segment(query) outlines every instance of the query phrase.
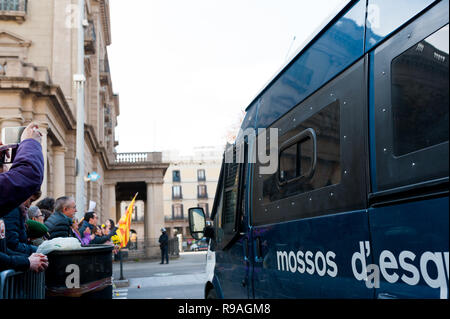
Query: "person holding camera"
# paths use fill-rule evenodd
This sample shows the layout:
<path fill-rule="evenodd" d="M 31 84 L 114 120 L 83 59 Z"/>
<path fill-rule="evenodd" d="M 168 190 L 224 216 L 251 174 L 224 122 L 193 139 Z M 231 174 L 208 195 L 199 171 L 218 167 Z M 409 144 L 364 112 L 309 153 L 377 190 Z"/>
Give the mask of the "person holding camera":
<path fill-rule="evenodd" d="M 20 143 L 14 158 L 11 158 L 12 165 L 9 170 L 3 165 L 3 161 L 0 161 L 0 218 L 7 214 L 24 202 L 40 189 L 43 180 L 44 172 L 44 161 L 41 144 L 42 135 L 38 130 L 38 125 L 32 121 L 24 130 L 21 136 Z M 6 229 L 4 221 L 0 219 L 0 271 L 6 269 L 25 270 L 29 269 L 36 272 L 44 271 L 48 266 L 48 260 L 46 256 L 42 254 L 33 253 L 29 256 L 19 253 L 11 251 L 6 244 Z M 8 151 L 0 151 L 0 160 L 11 157 Z"/>
<path fill-rule="evenodd" d="M 12 166 L 8 171 L 4 171 L 4 166 L 1 162 L 0 169 L 0 217 L 5 215 L 25 201 L 38 190 L 40 189 L 44 175 L 44 161 L 41 144 L 42 135 L 38 130 L 38 125 L 32 122 L 26 127 L 21 136 L 21 140 L 15 156 L 12 160 Z M 6 152 L 2 152 L 0 158 L 7 156 Z"/>

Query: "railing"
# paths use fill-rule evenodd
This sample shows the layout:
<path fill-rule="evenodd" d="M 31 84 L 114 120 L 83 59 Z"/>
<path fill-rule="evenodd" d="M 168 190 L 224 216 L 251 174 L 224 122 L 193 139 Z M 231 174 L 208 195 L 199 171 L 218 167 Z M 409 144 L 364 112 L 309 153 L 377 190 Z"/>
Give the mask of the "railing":
<path fill-rule="evenodd" d="M 109 62 L 107 59 L 100 59 L 100 65 L 99 63 L 100 72 L 105 73 L 110 73 Z"/>
<path fill-rule="evenodd" d="M 0 11 L 11 11 L 26 12 L 27 10 L 27 0 L 0 0 Z"/>
<path fill-rule="evenodd" d="M 127 250 L 122 252 L 122 260 L 125 261 L 134 259 L 139 258 L 160 258 L 160 253 L 159 238 L 149 238 L 144 240 L 137 240 L 133 242 L 129 241 L 127 246 Z M 169 256 L 179 256 L 179 243 L 177 237 L 172 237 L 174 238 L 169 238 L 168 246 L 168 250 Z M 146 255 L 146 251 L 153 248 L 154 255 L 150 256 Z"/>
<path fill-rule="evenodd" d="M 17 272 L 11 269 L 1 272 L 0 273 L 0 299 L 45 299 L 45 272 L 36 273 L 31 271 L 23 272 Z"/>
<path fill-rule="evenodd" d="M 96 41 L 96 36 L 95 27 L 92 21 L 91 20 L 85 29 L 85 40 L 88 41 Z"/>
<path fill-rule="evenodd" d="M 162 153 L 158 152 L 134 152 L 132 153 L 116 153 L 115 156 L 115 163 L 118 164 L 129 164 L 150 163 L 161 162 L 162 157 Z"/>
<path fill-rule="evenodd" d="M 86 34 L 84 35 L 85 49 L 86 53 L 91 54 L 95 54 L 96 42 L 96 36 L 95 27 L 92 21 L 90 21 L 84 32 Z"/>
<path fill-rule="evenodd" d="M 169 222 L 172 221 L 186 221 L 188 220 L 187 216 L 174 216 L 176 217 L 170 216 L 164 216 L 165 221 Z"/>

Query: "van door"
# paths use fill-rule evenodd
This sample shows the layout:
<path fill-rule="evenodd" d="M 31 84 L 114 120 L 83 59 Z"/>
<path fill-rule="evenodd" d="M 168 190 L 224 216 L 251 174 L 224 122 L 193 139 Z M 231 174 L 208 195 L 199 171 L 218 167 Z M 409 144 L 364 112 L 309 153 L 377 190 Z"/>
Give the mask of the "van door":
<path fill-rule="evenodd" d="M 218 296 L 229 299 L 232 298 L 248 298 L 250 289 L 249 278 L 249 267 L 248 250 L 249 238 L 246 206 L 248 203 L 245 199 L 247 194 L 246 189 L 246 175 L 248 174 L 247 161 L 247 142 L 230 146 L 225 153 L 225 160 L 223 164 L 223 171 L 220 182 L 221 192 L 221 197 L 215 218 L 215 249 L 216 259 L 215 272 Z"/>
<path fill-rule="evenodd" d="M 377 48 L 371 53 L 370 84 L 370 108 L 371 124 L 375 128 L 371 133 L 371 171 L 373 192 L 369 196 L 369 212 L 375 262 L 379 280 L 376 293 L 377 298 L 448 298 L 449 250 L 449 192 L 448 188 L 449 138 L 449 1 L 441 1 Z"/>
<path fill-rule="evenodd" d="M 252 182 L 253 186 L 252 239 L 255 254 L 252 280 L 254 298 L 373 298 L 374 288 L 366 284 L 367 266 L 372 263 L 367 206 L 367 156 L 368 152 L 367 137 L 367 83 L 366 78 L 367 62 L 364 57 L 270 126 L 278 129 L 278 171 L 273 174 L 259 174 L 260 162 L 256 162 Z M 265 137 L 260 134 L 258 140 Z"/>

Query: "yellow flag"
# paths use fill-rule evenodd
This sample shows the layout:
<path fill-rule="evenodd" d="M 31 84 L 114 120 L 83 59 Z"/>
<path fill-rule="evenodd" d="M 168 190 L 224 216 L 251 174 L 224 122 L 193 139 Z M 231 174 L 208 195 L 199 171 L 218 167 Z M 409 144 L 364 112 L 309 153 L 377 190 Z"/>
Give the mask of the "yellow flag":
<path fill-rule="evenodd" d="M 130 229 L 131 223 L 131 219 L 135 200 L 138 193 L 136 193 L 136 194 L 132 200 L 126 212 L 120 219 L 118 223 L 118 228 L 116 232 L 116 233 L 120 240 L 120 248 L 122 248 L 126 246 L 129 240 Z"/>

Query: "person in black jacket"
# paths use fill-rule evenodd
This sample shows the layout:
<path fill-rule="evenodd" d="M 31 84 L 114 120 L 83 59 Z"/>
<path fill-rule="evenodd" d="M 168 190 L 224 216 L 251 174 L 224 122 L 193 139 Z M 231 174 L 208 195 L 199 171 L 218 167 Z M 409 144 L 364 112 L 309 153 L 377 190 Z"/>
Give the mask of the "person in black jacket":
<path fill-rule="evenodd" d="M 19 253 L 12 251 L 7 248 L 6 241 L 6 229 L 5 224 L 1 218 L 0 220 L 0 271 L 9 269 L 13 269 L 17 271 L 22 271 L 31 270 L 37 272 L 44 271 L 48 266 L 48 260 L 46 256 L 42 254 L 33 253 L 29 256 Z"/>
<path fill-rule="evenodd" d="M 5 223 L 6 229 L 6 237 L 7 247 L 13 251 L 17 252 L 22 253 L 28 256 L 37 251 L 37 247 L 27 243 L 28 240 L 25 225 L 26 221 L 23 215 L 26 209 L 23 204 L 3 217 Z"/>
<path fill-rule="evenodd" d="M 71 227 L 72 225 L 72 219 L 77 211 L 75 201 L 73 197 L 64 196 L 57 199 L 55 205 L 55 211 L 48 219 L 45 223 L 46 227 L 47 226 L 50 237 L 49 239 L 60 237 L 75 237 Z"/>
<path fill-rule="evenodd" d="M 168 250 L 168 236 L 165 228 L 161 228 L 161 232 L 162 232 L 161 236 L 159 238 L 160 247 L 161 251 L 161 263 L 159 264 L 164 264 L 164 259 L 166 259 L 166 263 L 168 264 L 169 263 Z"/>
<path fill-rule="evenodd" d="M 17 252 L 22 253 L 28 256 L 37 251 L 37 247 L 28 243 L 27 229 L 25 225 L 28 218 L 27 212 L 32 202 L 38 199 L 42 194 L 40 190 L 39 190 L 18 207 L 14 209 L 3 217 L 6 229 L 6 240 L 7 248 L 13 251 Z"/>

